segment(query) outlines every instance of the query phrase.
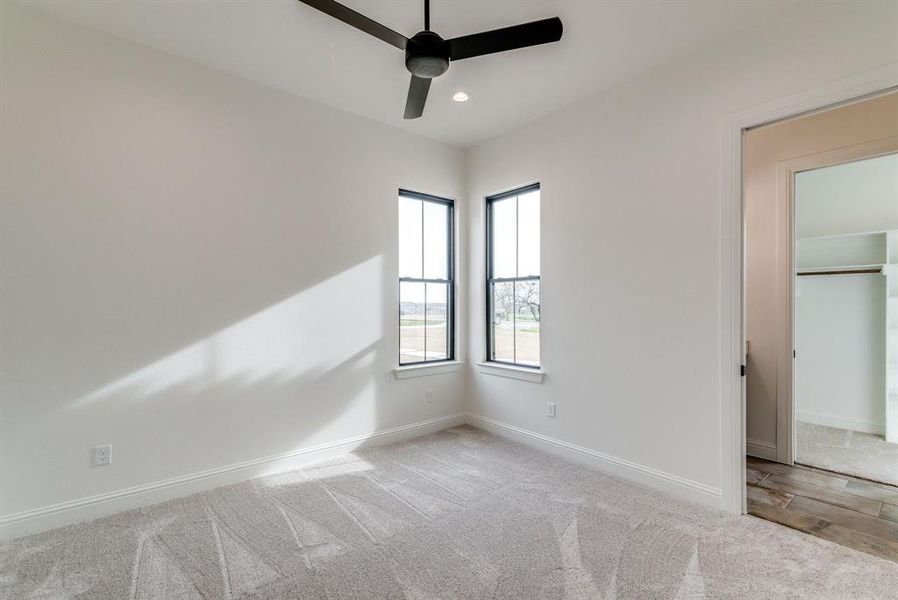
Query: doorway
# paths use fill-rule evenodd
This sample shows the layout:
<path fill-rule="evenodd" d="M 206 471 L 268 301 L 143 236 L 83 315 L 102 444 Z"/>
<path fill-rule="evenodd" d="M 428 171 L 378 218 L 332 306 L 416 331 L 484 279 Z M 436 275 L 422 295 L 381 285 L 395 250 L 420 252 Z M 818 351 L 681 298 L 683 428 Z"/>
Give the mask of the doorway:
<path fill-rule="evenodd" d="M 745 278 L 747 512 L 898 561 L 898 442 L 898 396 L 898 347 L 898 314 L 898 292 L 898 270 L 893 274 L 892 261 L 898 256 L 898 96 L 892 93 L 746 131 L 743 138 Z M 887 450 L 896 448 L 893 462 Z"/>
<path fill-rule="evenodd" d="M 794 462 L 898 487 L 898 273 L 898 138 L 871 145 L 860 145 L 855 153 L 891 151 L 853 161 L 820 166 L 796 172 L 793 178 L 795 226 L 795 271 L 793 312 L 795 352 L 793 397 L 795 421 L 792 433 Z"/>

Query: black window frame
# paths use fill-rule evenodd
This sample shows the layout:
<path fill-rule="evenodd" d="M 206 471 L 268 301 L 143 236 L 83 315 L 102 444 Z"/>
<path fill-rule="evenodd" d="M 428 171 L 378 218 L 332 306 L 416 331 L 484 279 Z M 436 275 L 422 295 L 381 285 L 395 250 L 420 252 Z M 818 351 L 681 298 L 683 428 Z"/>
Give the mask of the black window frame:
<path fill-rule="evenodd" d="M 486 273 L 485 283 L 486 299 L 486 362 L 503 365 L 536 370 L 541 370 L 542 356 L 540 350 L 540 362 L 536 365 L 498 360 L 494 359 L 493 328 L 493 287 L 495 283 L 526 281 L 535 281 L 540 282 L 540 297 L 542 292 L 541 285 L 541 264 L 540 268 L 540 275 L 531 275 L 520 277 L 511 277 L 495 278 L 493 272 L 493 236 L 492 229 L 493 207 L 496 202 L 537 190 L 540 190 L 540 182 L 486 197 L 485 223 Z M 540 224 L 540 237 L 541 235 L 541 222 Z"/>
<path fill-rule="evenodd" d="M 453 200 L 432 195 L 399 188 L 398 197 L 404 197 L 443 205 L 447 207 L 447 279 L 429 278 L 399 277 L 397 295 L 399 302 L 397 307 L 399 335 L 399 341 L 397 350 L 398 364 L 401 367 L 439 364 L 456 360 L 455 318 L 456 314 L 455 259 L 455 208 Z M 425 284 L 425 360 L 409 362 L 402 362 L 401 329 L 401 284 L 405 282 Z M 426 359 L 426 283 L 441 283 L 447 285 L 447 354 L 446 358 L 431 360 Z M 422 255 L 424 245 L 422 220 Z"/>

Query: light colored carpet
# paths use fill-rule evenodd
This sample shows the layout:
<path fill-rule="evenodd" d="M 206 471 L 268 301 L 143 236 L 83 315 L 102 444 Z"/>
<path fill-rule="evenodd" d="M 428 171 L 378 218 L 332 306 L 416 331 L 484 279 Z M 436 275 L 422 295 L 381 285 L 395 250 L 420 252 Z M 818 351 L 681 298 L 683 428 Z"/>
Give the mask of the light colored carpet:
<path fill-rule="evenodd" d="M 796 462 L 810 466 L 846 474 L 893 485 L 898 485 L 898 444 L 887 443 L 882 436 L 811 424 L 798 421 L 796 425 Z"/>
<path fill-rule="evenodd" d="M 748 516 L 739 517 L 680 501 L 469 427 L 461 427 L 396 445 L 370 449 L 323 465 L 260 479 L 9 542 L 0 547 L 0 598 L 350 598 L 470 599 L 585 598 L 621 599 L 778 598 L 896 598 L 898 565 Z"/>

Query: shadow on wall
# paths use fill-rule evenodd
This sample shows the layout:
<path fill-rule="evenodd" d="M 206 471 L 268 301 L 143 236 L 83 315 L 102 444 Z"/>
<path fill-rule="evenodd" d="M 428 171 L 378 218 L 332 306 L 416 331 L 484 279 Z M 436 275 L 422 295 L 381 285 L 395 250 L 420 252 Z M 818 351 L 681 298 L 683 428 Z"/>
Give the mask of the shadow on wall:
<path fill-rule="evenodd" d="M 309 445 L 375 431 L 383 427 L 382 387 L 391 379 L 392 356 L 383 356 L 384 347 L 385 297 L 383 282 L 394 276 L 379 254 L 218 331 L 90 391 L 17 419 L 4 434 L 7 465 L 15 464 L 16 454 L 27 451 L 30 439 L 54 439 L 57 451 L 31 459 L 31 474 L 5 469 L 4 482 L 12 509 L 34 505 L 31 486 L 41 487 L 51 500 L 58 500 L 60 488 L 78 496 L 149 482 L 303 448 Z M 85 454 L 70 450 L 91 447 L 99 442 L 114 444 L 113 465 L 89 470 Z M 113 350 L 120 346 L 132 357 L 136 350 L 148 351 L 167 336 L 149 335 L 148 348 L 134 348 L 133 340 L 122 340 L 107 334 L 105 341 Z M 34 479 L 34 474 L 55 480 L 51 493 Z M 108 368 L 99 356 L 96 372 Z"/>

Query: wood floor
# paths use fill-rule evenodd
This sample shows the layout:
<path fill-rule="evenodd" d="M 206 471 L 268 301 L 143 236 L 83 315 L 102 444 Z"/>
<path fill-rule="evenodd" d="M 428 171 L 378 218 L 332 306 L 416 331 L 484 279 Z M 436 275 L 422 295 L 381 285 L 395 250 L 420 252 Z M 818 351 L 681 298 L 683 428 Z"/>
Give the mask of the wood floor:
<path fill-rule="evenodd" d="M 747 457 L 748 513 L 854 549 L 898 562 L 898 487 L 875 483 L 849 476 L 797 465 L 793 466 Z"/>

